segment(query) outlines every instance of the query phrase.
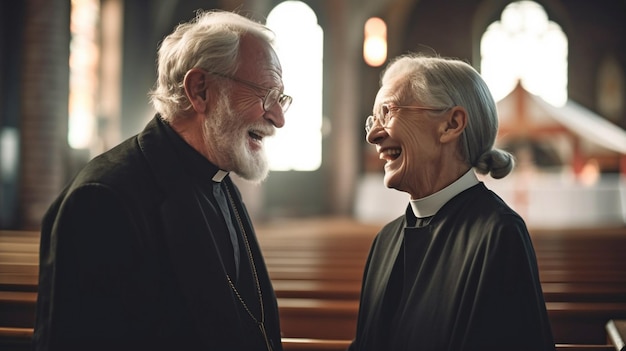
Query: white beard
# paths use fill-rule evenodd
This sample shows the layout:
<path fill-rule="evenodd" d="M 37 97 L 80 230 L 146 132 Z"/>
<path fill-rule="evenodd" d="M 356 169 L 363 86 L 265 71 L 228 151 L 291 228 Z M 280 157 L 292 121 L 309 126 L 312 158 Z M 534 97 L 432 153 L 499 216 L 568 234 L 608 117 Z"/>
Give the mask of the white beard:
<path fill-rule="evenodd" d="M 246 125 L 244 121 L 239 117 L 233 109 L 226 91 L 222 91 L 218 99 L 214 108 L 209 110 L 203 128 L 203 132 L 207 147 L 215 151 L 215 155 L 219 160 L 219 166 L 227 170 L 232 171 L 244 179 L 256 183 L 263 181 L 267 176 L 269 172 L 269 165 L 264 148 L 256 152 L 252 151 L 248 146 L 248 130 L 254 125 Z M 266 129 L 266 126 L 259 129 Z"/>

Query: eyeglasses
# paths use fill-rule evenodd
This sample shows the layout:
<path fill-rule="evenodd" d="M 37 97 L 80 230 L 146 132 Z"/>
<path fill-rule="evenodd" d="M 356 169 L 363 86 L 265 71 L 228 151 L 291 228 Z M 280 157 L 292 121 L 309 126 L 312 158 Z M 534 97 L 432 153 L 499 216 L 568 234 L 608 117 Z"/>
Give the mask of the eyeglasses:
<path fill-rule="evenodd" d="M 263 100 L 263 108 L 265 112 L 272 108 L 277 102 L 281 108 L 283 113 L 287 111 L 291 104 L 293 100 L 291 96 L 284 94 L 277 88 L 266 88 L 249 81 L 245 80 L 232 76 L 216 72 L 206 71 L 208 73 L 232 80 L 236 82 L 240 83 L 257 90 L 266 91 L 265 95 L 256 95 Z"/>
<path fill-rule="evenodd" d="M 441 107 L 432 107 L 410 106 L 401 106 L 386 104 L 381 104 L 381 113 L 368 116 L 365 123 L 365 129 L 368 134 L 373 128 L 375 123 L 378 122 L 384 129 L 393 116 L 391 112 L 397 111 L 401 109 L 413 110 L 420 111 L 418 110 L 435 111 L 444 111 L 449 109 L 449 107 L 439 108 Z"/>

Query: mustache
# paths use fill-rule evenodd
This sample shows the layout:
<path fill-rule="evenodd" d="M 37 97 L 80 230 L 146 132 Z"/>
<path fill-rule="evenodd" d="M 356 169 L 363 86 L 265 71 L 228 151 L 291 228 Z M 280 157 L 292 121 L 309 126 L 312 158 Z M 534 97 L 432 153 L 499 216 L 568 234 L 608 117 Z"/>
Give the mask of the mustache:
<path fill-rule="evenodd" d="M 274 136 L 276 132 L 276 128 L 272 125 L 267 123 L 255 123 L 255 124 L 248 126 L 248 130 L 264 137 L 270 137 Z"/>

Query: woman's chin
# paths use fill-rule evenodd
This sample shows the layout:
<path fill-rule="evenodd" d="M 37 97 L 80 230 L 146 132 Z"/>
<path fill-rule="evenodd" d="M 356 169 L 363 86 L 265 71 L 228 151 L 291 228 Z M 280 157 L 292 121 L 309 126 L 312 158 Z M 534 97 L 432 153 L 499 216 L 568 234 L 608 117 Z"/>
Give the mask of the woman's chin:
<path fill-rule="evenodd" d="M 396 188 L 398 184 L 397 183 L 395 175 L 395 172 L 390 172 L 386 171 L 384 175 L 383 181 L 385 186 L 388 188 Z"/>

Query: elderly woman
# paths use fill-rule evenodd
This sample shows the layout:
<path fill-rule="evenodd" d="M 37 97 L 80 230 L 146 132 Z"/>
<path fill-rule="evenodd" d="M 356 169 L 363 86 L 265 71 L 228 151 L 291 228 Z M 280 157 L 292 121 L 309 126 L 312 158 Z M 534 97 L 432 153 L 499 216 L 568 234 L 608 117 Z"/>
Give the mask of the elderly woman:
<path fill-rule="evenodd" d="M 356 337 L 349 350 L 555 350 L 554 344 L 539 279 L 535 254 L 524 220 L 476 177 L 475 171 L 501 179 L 513 169 L 513 158 L 509 153 L 493 148 L 498 126 L 496 106 L 484 81 L 472 67 L 461 61 L 441 58 L 407 55 L 395 59 L 384 72 L 371 116 L 366 121 L 367 141 L 375 146 L 380 158 L 385 161 L 385 186 L 410 194 L 410 201 L 405 214 L 385 226 L 374 240 L 364 274 Z"/>

